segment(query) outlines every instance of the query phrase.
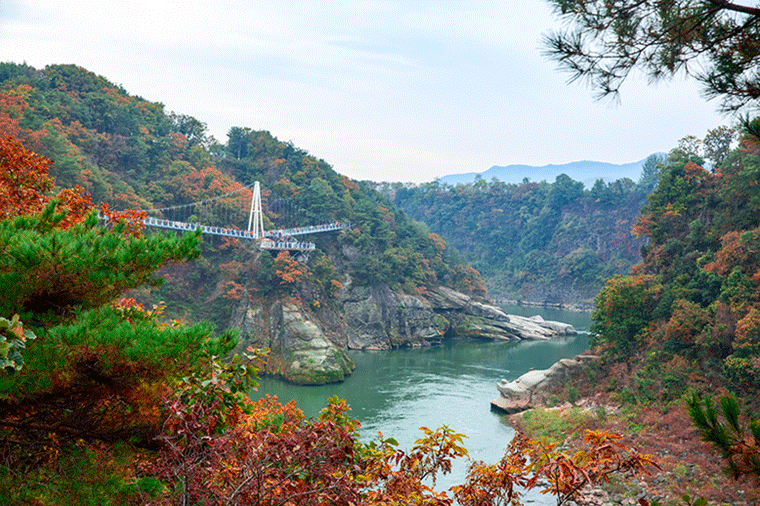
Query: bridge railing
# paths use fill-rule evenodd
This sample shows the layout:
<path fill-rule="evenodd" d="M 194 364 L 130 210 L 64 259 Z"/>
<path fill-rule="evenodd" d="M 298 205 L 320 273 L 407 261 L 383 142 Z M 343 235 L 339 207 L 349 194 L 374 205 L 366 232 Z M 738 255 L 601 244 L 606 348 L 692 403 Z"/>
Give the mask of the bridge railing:
<path fill-rule="evenodd" d="M 274 235 L 279 234 L 291 236 L 303 235 L 315 233 L 341 230 L 351 228 L 349 223 L 334 222 L 326 224 L 307 226 L 284 229 L 278 229 L 270 231 L 266 231 L 264 235 Z"/>
<path fill-rule="evenodd" d="M 225 236 L 251 240 L 255 239 L 253 232 L 243 230 L 228 228 L 203 225 L 193 223 L 181 222 L 163 219 L 149 217 L 143 220 L 143 224 L 147 226 L 184 231 L 193 231 L 200 229 L 203 233 L 207 234 Z"/>
<path fill-rule="evenodd" d="M 200 228 L 202 232 L 208 234 L 235 237 L 246 239 L 255 239 L 253 232 L 230 228 L 210 226 L 191 223 L 174 221 L 160 218 L 148 217 L 142 221 L 147 226 L 186 231 L 193 231 Z M 271 230 L 263 233 L 262 237 L 272 238 L 280 236 L 293 236 L 341 230 L 351 227 L 346 223 L 335 222 L 327 224 Z"/>
<path fill-rule="evenodd" d="M 285 241 L 272 241 L 266 239 L 259 244 L 259 248 L 263 250 L 278 250 L 301 251 L 314 251 L 316 247 L 315 243 L 302 241 L 293 242 Z"/>
<path fill-rule="evenodd" d="M 206 234 L 217 235 L 252 240 L 256 239 L 253 232 L 242 230 L 196 224 L 149 217 L 142 221 L 147 226 L 183 231 L 194 231 L 199 229 Z M 276 236 L 278 231 L 266 232 L 259 245 L 260 249 L 269 250 L 312 251 L 316 250 L 316 246 L 313 242 L 301 241 L 275 240 L 271 237 Z M 337 228 L 325 228 L 317 226 L 311 227 L 320 231 L 337 230 Z"/>

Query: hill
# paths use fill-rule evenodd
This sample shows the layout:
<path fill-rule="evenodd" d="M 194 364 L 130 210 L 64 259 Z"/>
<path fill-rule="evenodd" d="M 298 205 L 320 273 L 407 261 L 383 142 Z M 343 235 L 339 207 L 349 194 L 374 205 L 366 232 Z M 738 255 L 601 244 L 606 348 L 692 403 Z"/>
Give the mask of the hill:
<path fill-rule="evenodd" d="M 378 186 L 397 206 L 441 236 L 481 273 L 492 296 L 500 299 L 554 305 L 571 305 L 590 308 L 593 299 L 607 278 L 616 274 L 626 274 L 640 259 L 639 251 L 645 240 L 629 233 L 651 188 L 648 184 L 623 179 L 606 183 L 598 179 L 590 189 L 562 173 L 554 182 L 526 182 L 511 184 L 492 179 L 489 183 L 482 179 L 474 183 L 449 185 L 436 182 L 418 185 L 384 184 Z"/>
<path fill-rule="evenodd" d="M 332 222 L 351 223 L 350 229 L 322 234 L 314 239 L 317 247 L 308 262 L 299 262 L 286 252 L 264 252 L 247 241 L 212 236 L 201 243 L 201 255 L 196 261 L 163 267 L 156 281 L 128 294 L 147 307 L 164 303 L 166 316 L 187 322 L 211 321 L 217 329 L 237 329 L 242 335 L 241 350 L 251 345 L 273 349 L 266 370 L 298 383 L 321 383 L 342 380 L 354 367 L 345 351 L 350 347 L 388 348 L 435 342 L 458 335 L 509 338 L 506 331 L 462 301 L 486 302 L 482 279 L 441 238 L 405 214 L 370 186 L 337 174 L 328 163 L 264 131 L 245 127 L 232 127 L 225 142 L 209 137 L 204 122 L 186 115 L 164 111 L 163 105 L 142 100 L 104 78 L 75 65 L 52 65 L 42 69 L 5 62 L 0 67 L 0 135 L 20 139 L 26 148 L 54 161 L 50 171 L 56 188 L 74 188 L 113 210 L 188 209 L 195 203 L 215 201 L 232 192 L 250 198 L 249 184 L 260 181 L 267 204 L 266 225 L 269 229 Z M 306 222 L 296 222 L 286 210 L 297 210 Z M 199 220 L 195 214 L 182 220 Z"/>
<path fill-rule="evenodd" d="M 758 500 L 760 429 L 760 256 L 760 118 L 744 123 L 739 146 L 712 156 L 710 171 L 700 153 L 684 144 L 672 150 L 661 167 L 659 181 L 643 208 L 632 231 L 649 239 L 642 249 L 642 260 L 633 267 L 630 274 L 609 279 L 595 299 L 591 330 L 591 355 L 597 357 L 573 382 L 568 382 L 552 395 L 596 409 L 593 423 L 603 427 L 617 426 L 630 433 L 630 439 L 646 445 L 642 450 L 657 455 L 663 470 L 638 488 L 660 497 L 676 497 L 685 493 L 704 497 L 717 504 L 756 504 Z M 718 470 L 725 466 L 725 476 Z"/>
<path fill-rule="evenodd" d="M 456 336 L 495 338 L 500 328 L 482 297 L 482 279 L 435 234 L 396 208 L 370 185 L 337 175 L 327 163 L 265 132 L 235 126 L 224 144 L 206 136 L 204 123 L 133 96 L 104 79 L 76 66 L 52 66 L 39 70 L 24 65 L 0 64 L 0 160 L 4 169 L 0 194 L 0 301 L 8 318 L 0 317 L 0 476 L 0 502 L 15 504 L 159 504 L 232 502 L 240 497 L 259 502 L 408 503 L 410 489 L 421 502 L 447 500 L 422 482 L 447 467 L 465 437 L 444 427 L 426 432 L 407 455 L 391 438 L 363 445 L 344 404 L 335 399 L 319 419 L 306 421 L 294 405 L 246 398 L 258 365 L 299 383 L 337 381 L 351 370 L 345 348 L 421 345 Z M 658 168 L 659 180 L 633 230 L 649 240 L 630 275 L 610 278 L 594 300 L 592 342 L 596 356 L 576 382 L 565 381 L 554 395 L 595 408 L 576 419 L 572 429 L 616 425 L 630 436 L 621 447 L 617 436 L 594 433 L 601 446 L 569 456 L 554 445 L 518 438 L 499 466 L 474 466 L 462 491 L 477 505 L 482 493 L 512 491 L 512 485 L 551 480 L 561 466 L 579 477 L 593 470 L 643 466 L 650 457 L 612 451 L 636 441 L 654 448 L 665 472 L 635 485 L 681 494 L 686 487 L 719 500 L 756 502 L 760 424 L 750 414 L 758 410 L 760 367 L 760 120 L 747 121 L 740 147 L 714 160 L 708 171 L 698 153 L 676 147 Z M 238 240 L 140 233 L 131 213 L 100 209 L 115 218 L 107 227 L 97 222 L 90 195 L 118 208 L 177 207 L 243 190 L 250 181 L 261 181 L 275 199 L 286 199 L 310 213 L 353 224 L 349 230 L 318 240 L 318 252 L 305 264 L 284 253 L 273 256 Z M 462 221 L 473 242 L 501 228 L 497 224 L 524 225 L 526 251 L 548 242 L 560 252 L 556 224 L 568 229 L 586 215 L 610 214 L 605 208 L 577 207 L 589 195 L 588 206 L 632 196 L 635 182 L 598 182 L 590 189 L 562 174 L 553 183 L 441 185 L 405 197 L 446 201 L 481 199 L 482 207 L 452 206 L 451 222 Z M 749 480 L 731 487 L 707 465 L 706 447 L 683 447 L 700 434 L 686 431 L 688 404 L 703 437 L 718 444 L 734 475 Z M 212 324 L 191 324 L 208 315 L 219 328 L 239 328 L 249 344 L 272 347 L 268 361 L 225 359 L 237 342 L 234 332 L 215 332 Z M 584 265 L 593 257 L 583 244 L 565 267 Z M 528 268 L 526 275 L 545 270 L 551 258 L 537 253 Z M 118 294 L 134 287 L 133 297 L 155 304 L 150 310 Z M 521 205 L 509 221 L 501 219 L 508 209 L 506 197 Z M 724 397 L 717 405 L 709 400 L 718 393 L 736 396 L 738 405 Z M 552 428 L 539 417 L 541 431 Z M 270 226 L 283 218 L 269 215 Z"/>
<path fill-rule="evenodd" d="M 464 437 L 445 426 L 423 433 L 408 453 L 381 435 L 365 444 L 345 402 L 332 397 L 318 418 L 306 419 L 293 400 L 284 406 L 271 396 L 254 401 L 248 397 L 262 368 L 301 382 L 339 381 L 352 366 L 340 341 L 341 317 L 365 325 L 383 346 L 418 345 L 459 334 L 494 339 L 519 330 L 507 316 L 481 300 L 441 285 L 434 276 L 458 272 L 442 260 L 445 244 L 387 206 L 377 193 L 341 177 L 337 181 L 345 190 L 339 197 L 317 200 L 320 212 L 357 220 L 349 230 L 324 241 L 310 263 L 300 262 L 285 250 L 273 257 L 267 250 L 233 239 L 206 240 L 191 225 L 200 215 L 189 216 L 180 234 L 143 231 L 144 211 L 112 209 L 106 203 L 94 204 L 84 185 L 57 189 L 54 177 L 71 177 L 117 199 L 133 198 L 172 204 L 162 210 L 188 210 L 182 199 L 201 199 L 206 209 L 245 190 L 229 176 L 238 167 L 217 166 L 197 136 L 178 133 L 195 124 L 187 117 L 166 123 L 160 107 L 145 103 L 76 67 L 50 67 L 41 72 L 24 66 L 0 66 L 7 78 L 0 87 L 0 125 L 15 135 L 0 136 L 0 307 L 0 364 L 0 504 L 76 505 L 271 504 L 308 505 L 405 504 L 451 504 L 455 494 L 461 504 L 481 504 L 478 498 L 492 490 L 489 469 L 473 468 L 462 487 L 451 487 L 449 493 L 434 490 L 430 480 L 451 470 L 451 459 L 468 455 L 462 444 Z M 264 168 L 278 172 L 278 182 L 294 198 L 306 193 L 335 191 L 328 181 L 338 177 L 323 164 L 262 133 L 243 130 L 245 144 L 235 143 L 232 164 L 262 160 L 248 155 L 263 146 L 279 156 Z M 127 289 L 154 290 L 162 277 L 189 315 L 229 303 L 248 322 L 269 324 L 251 337 L 271 346 L 271 352 L 242 344 L 234 331 L 217 331 L 208 323 L 169 319 L 163 302 L 149 308 L 123 295 Z M 513 485 L 550 472 L 549 463 L 545 470 L 523 465 L 507 470 L 499 495 L 512 494 Z M 536 459 L 543 447 L 533 442 L 512 448 L 517 463 Z M 112 112 L 102 130 L 88 126 L 104 119 L 86 115 L 98 103 Z M 60 154 L 61 165 L 26 148 L 20 140 Z M 467 267 L 452 283 L 478 281 Z M 309 187 L 289 182 L 308 176 Z M 91 151 L 101 142 L 110 146 L 105 152 Z M 96 155 L 110 163 L 108 168 L 96 164 Z M 549 454 L 551 465 L 566 456 Z M 557 332 L 550 324 L 539 334 Z M 124 169 L 128 183 L 116 177 Z M 269 221 L 282 219 L 270 210 Z"/>
<path fill-rule="evenodd" d="M 598 178 L 608 183 L 617 180 L 627 178 L 637 182 L 640 178 L 646 158 L 638 161 L 624 164 L 616 164 L 594 161 L 579 161 L 562 164 L 549 164 L 541 166 L 535 166 L 520 164 L 501 166 L 494 165 L 484 172 L 478 173 L 474 172 L 448 175 L 438 178 L 437 182 L 451 185 L 472 183 L 479 177 L 487 181 L 492 179 L 511 184 L 520 184 L 526 179 L 533 182 L 552 181 L 560 174 L 564 174 L 590 188 Z M 661 152 L 654 155 L 663 155 Z"/>

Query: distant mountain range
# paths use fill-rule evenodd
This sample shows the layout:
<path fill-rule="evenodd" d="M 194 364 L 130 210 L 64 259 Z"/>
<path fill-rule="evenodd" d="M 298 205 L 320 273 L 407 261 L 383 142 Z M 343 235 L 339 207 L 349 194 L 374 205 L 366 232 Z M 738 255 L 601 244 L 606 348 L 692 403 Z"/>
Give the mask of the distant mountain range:
<path fill-rule="evenodd" d="M 519 184 L 526 178 L 533 182 L 539 182 L 543 180 L 553 183 L 558 175 L 565 174 L 574 180 L 583 182 L 586 187 L 590 187 L 600 178 L 607 182 L 625 178 L 629 178 L 635 182 L 639 180 L 646 157 L 640 161 L 624 164 L 616 164 L 594 161 L 580 161 L 563 164 L 538 166 L 516 164 L 505 166 L 493 166 L 484 172 L 478 173 L 473 172 L 449 175 L 438 178 L 438 182 L 453 185 L 471 183 L 479 176 L 488 181 L 494 178 L 507 183 Z"/>

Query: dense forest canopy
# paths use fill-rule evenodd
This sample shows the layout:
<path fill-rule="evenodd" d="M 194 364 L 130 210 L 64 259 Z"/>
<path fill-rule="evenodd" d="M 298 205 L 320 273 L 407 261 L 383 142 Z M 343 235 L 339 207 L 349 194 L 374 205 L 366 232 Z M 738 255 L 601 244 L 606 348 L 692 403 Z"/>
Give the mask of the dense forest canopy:
<path fill-rule="evenodd" d="M 647 242 L 646 234 L 631 232 L 650 193 L 656 189 L 663 170 L 687 156 L 697 157 L 701 163 L 717 166 L 723 164 L 736 142 L 736 130 L 721 125 L 709 131 L 702 140 L 688 135 L 668 155 L 656 154 L 646 158 L 638 181 L 625 178 L 607 182 L 599 178 L 590 188 L 562 173 L 552 182 L 532 182 L 526 179 L 522 184 L 511 184 L 493 179 L 489 182 L 478 177 L 474 183 L 450 185 L 437 182 L 419 184 L 385 183 L 377 186 L 397 206 L 441 236 L 467 259 L 483 276 L 490 293 L 495 297 L 541 303 L 589 303 L 610 276 L 628 274 L 631 267 L 641 260 L 640 250 Z"/>
<path fill-rule="evenodd" d="M 633 231 L 650 238 L 642 250 L 643 259 L 630 276 L 609 281 L 597 299 L 597 306 L 594 315 L 598 343 L 607 343 L 625 356 L 641 353 L 642 348 L 661 345 L 667 356 L 687 356 L 693 365 L 712 381 L 730 385 L 738 392 L 754 393 L 759 385 L 751 336 L 756 309 L 758 267 L 755 263 L 754 243 L 760 222 L 757 182 L 760 175 L 758 137 L 745 132 L 740 145 L 709 171 L 703 168 L 703 160 L 691 152 L 675 150 L 662 168 L 659 184 L 650 196 Z"/>
<path fill-rule="evenodd" d="M 758 394 L 760 383 L 760 356 L 758 315 L 760 271 L 758 261 L 760 154 L 759 119 L 746 120 L 737 149 L 719 150 L 708 170 L 692 139 L 686 139 L 661 165 L 658 183 L 638 217 L 633 233 L 649 238 L 642 250 L 642 261 L 634 266 L 630 275 L 611 277 L 596 297 L 592 315 L 591 344 L 603 358 L 575 384 L 581 395 L 608 395 L 614 401 L 635 412 L 651 426 L 662 426 L 652 420 L 676 409 L 676 415 L 668 422 L 674 431 L 687 411 L 701 438 L 717 447 L 732 477 L 749 477 L 748 488 L 756 492 L 760 466 L 760 428 Z M 729 490 L 717 490 L 695 477 L 690 486 L 716 500 L 729 499 Z M 731 496 L 736 501 L 747 492 L 732 489 Z"/>
<path fill-rule="evenodd" d="M 630 231 L 650 189 L 647 182 L 637 184 L 627 178 L 608 183 L 600 179 L 589 189 L 563 174 L 553 182 L 525 182 L 520 185 L 479 179 L 473 184 L 443 185 L 436 182 L 412 186 L 399 184 L 388 185 L 383 189 L 397 206 L 416 219 L 425 223 L 454 247 L 485 277 L 490 294 L 510 299 L 555 303 L 590 301 L 602 286 L 604 280 L 614 274 L 625 274 L 639 259 L 639 250 L 644 240 L 631 235 Z"/>

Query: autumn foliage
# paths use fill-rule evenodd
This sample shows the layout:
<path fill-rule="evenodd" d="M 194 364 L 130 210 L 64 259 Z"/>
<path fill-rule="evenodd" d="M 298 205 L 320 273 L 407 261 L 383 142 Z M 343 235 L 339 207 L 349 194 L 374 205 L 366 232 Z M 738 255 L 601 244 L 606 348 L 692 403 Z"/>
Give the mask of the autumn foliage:
<path fill-rule="evenodd" d="M 141 213 L 113 211 L 124 207 L 147 208 L 146 204 L 176 205 L 208 199 L 241 187 L 240 181 L 259 176 L 281 184 L 272 186 L 314 215 L 348 218 L 356 225 L 339 239 L 339 245 L 357 253 L 349 268 L 356 284 L 388 283 L 423 292 L 446 278 L 468 292 L 483 293 L 482 280 L 476 270 L 449 264 L 450 253 L 441 238 L 413 221 L 368 187 L 337 175 L 327 164 L 265 133 L 233 128 L 227 146 L 215 145 L 196 119 L 163 113 L 162 106 L 137 99 L 104 79 L 73 66 L 52 66 L 40 71 L 2 63 L 0 105 L 0 311 L 8 323 L 0 341 L 5 367 L 0 373 L 0 502 L 11 504 L 386 504 L 495 504 L 518 501 L 517 486 L 532 486 L 535 474 L 564 470 L 549 480 L 555 493 L 569 495 L 580 486 L 603 479 L 605 463 L 637 458 L 616 447 L 613 455 L 594 446 L 586 460 L 519 438 L 499 464 L 474 464 L 464 486 L 447 491 L 437 489 L 435 478 L 450 471 L 452 460 L 466 456 L 462 435 L 445 428 L 427 429 L 409 451 L 382 435 L 370 444 L 359 441 L 359 424 L 350 418 L 345 403 L 334 398 L 319 419 L 306 419 L 292 403 L 281 405 L 272 398 L 251 403 L 246 394 L 254 386 L 259 356 L 229 357 L 238 340 L 232 333 L 215 334 L 209 324 L 187 326 L 164 318 L 162 305 L 148 310 L 133 301 L 120 300 L 125 290 L 161 281 L 153 275 L 158 267 L 198 256 L 199 236 L 142 235 Z M 283 254 L 261 271 L 263 285 L 288 290 L 314 275 L 324 284 L 320 298 L 326 305 L 342 286 L 329 258 L 313 262 L 313 271 Z M 235 301 L 247 292 L 237 276 L 249 266 L 229 261 L 219 270 L 229 277 L 224 295 Z M 91 198 L 111 202 L 96 211 Z M 529 467 L 543 455 L 541 467 Z M 205 302 L 194 290 L 189 297 Z M 241 191 L 238 200 L 251 198 Z"/>
<path fill-rule="evenodd" d="M 631 275 L 610 278 L 595 300 L 596 307 L 592 315 L 591 341 L 602 360 L 594 374 L 596 381 L 607 387 L 596 389 L 595 394 L 608 395 L 627 409 L 649 413 L 654 419 L 669 410 L 679 414 L 681 425 L 688 423 L 687 412 L 701 439 L 710 443 L 734 479 L 721 489 L 703 474 L 695 473 L 691 485 L 712 498 L 749 497 L 748 490 L 756 491 L 760 458 L 760 426 L 758 421 L 760 376 L 760 187 L 757 180 L 760 173 L 760 119 L 746 119 L 737 149 L 730 149 L 730 137 L 721 143 L 721 155 L 716 157 L 713 143 L 719 138 L 710 131 L 703 151 L 711 157 L 711 167 L 701 158 L 698 139 L 685 139 L 659 166 L 659 179 L 633 232 L 649 237 L 642 250 L 642 261 L 632 269 Z M 705 453 L 696 449 L 675 465 L 698 465 Z M 704 499 L 687 499 L 686 504 L 704 504 Z M 669 436 L 658 434 L 663 441 Z"/>
<path fill-rule="evenodd" d="M 48 175 L 48 171 L 51 161 L 24 148 L 21 142 L 11 137 L 0 138 L 0 165 L 4 169 L 0 173 L 0 214 L 2 218 L 39 212 L 47 201 L 46 194 L 53 189 L 53 182 Z"/>
<path fill-rule="evenodd" d="M 280 284 L 284 284 L 284 285 L 297 283 L 302 280 L 307 273 L 307 267 L 291 257 L 287 251 L 281 251 L 275 259 L 274 266 L 276 275 L 281 279 Z"/>
<path fill-rule="evenodd" d="M 462 443 L 464 436 L 444 427 L 433 430 L 421 427 L 423 434 L 408 452 L 398 449 L 395 440 L 382 436 L 368 444 L 359 442 L 359 423 L 348 416 L 349 407 L 342 401 L 333 397 L 317 419 L 305 419 L 293 402 L 284 405 L 267 396 L 255 402 L 244 400 L 226 409 L 216 387 L 201 395 L 180 396 L 168 404 L 168 417 L 161 437 L 162 446 L 154 472 L 173 485 L 151 504 L 248 504 L 261 506 L 328 504 L 351 506 L 360 504 L 450 506 L 456 503 L 465 506 L 518 505 L 523 490 L 534 488 L 545 482 L 543 493 L 556 495 L 558 504 L 577 499 L 586 487 L 605 482 L 614 473 L 646 474 L 656 464 L 651 456 L 638 454 L 621 443 L 620 436 L 603 432 L 587 432 L 582 449 L 572 454 L 560 451 L 554 445 L 518 436 L 509 446 L 502 461 L 492 465 L 474 461 L 464 483 L 446 491 L 435 488 L 436 478 L 451 471 L 453 459 L 468 456 Z"/>
<path fill-rule="evenodd" d="M 11 137 L 0 138 L 0 197 L 0 218 L 7 218 L 38 213 L 51 199 L 55 198 L 59 206 L 67 215 L 58 223 L 62 229 L 82 220 L 94 207 L 84 188 L 77 186 L 73 188 L 60 190 L 55 197 L 51 195 L 54 185 L 48 173 L 52 164 L 51 160 L 25 149 L 20 141 Z"/>

